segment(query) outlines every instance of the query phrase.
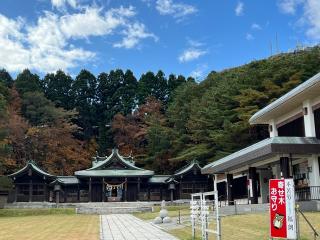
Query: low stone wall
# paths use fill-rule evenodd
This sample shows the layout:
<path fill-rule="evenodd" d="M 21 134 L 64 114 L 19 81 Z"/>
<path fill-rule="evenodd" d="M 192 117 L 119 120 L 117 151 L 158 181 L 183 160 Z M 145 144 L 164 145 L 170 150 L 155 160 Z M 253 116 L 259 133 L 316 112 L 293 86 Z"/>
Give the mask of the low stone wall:
<path fill-rule="evenodd" d="M 80 208 L 76 208 L 76 213 L 79 214 L 100 214 L 98 215 L 107 214 L 126 214 L 130 213 L 147 212 L 152 212 L 152 207 L 78 207 Z"/>
<path fill-rule="evenodd" d="M 305 212 L 316 211 L 320 211 L 320 201 L 303 201 L 301 202 L 297 202 L 297 204 L 298 204 L 301 211 L 307 211 Z"/>
<path fill-rule="evenodd" d="M 255 213 L 268 212 L 269 210 L 269 204 L 247 204 L 241 205 L 243 204 L 236 204 L 238 205 L 233 205 L 221 207 L 219 210 L 221 215 L 233 215 L 238 214 Z M 320 211 L 320 201 L 306 201 L 302 202 L 296 202 L 299 206 L 301 211 L 307 212 L 314 211 Z"/>

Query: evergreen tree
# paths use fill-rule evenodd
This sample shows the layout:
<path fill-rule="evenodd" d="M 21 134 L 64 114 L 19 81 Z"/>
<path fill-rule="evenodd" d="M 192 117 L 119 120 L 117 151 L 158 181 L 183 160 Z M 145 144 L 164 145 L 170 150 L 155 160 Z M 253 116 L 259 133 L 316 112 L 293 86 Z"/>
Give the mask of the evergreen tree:
<path fill-rule="evenodd" d="M 39 76 L 35 74 L 32 74 L 28 69 L 24 69 L 23 72 L 18 75 L 15 82 L 15 86 L 18 92 L 22 95 L 27 92 L 37 92 L 35 91 L 41 92 L 42 90 L 42 88 Z"/>
<path fill-rule="evenodd" d="M 61 107 L 67 110 L 69 110 L 73 108 L 73 103 L 72 88 L 71 90 L 73 80 L 72 80 L 71 76 L 65 74 L 62 70 L 58 70 L 55 74 L 51 73 L 46 75 L 44 78 L 43 82 L 45 95 L 47 98 L 55 103 L 57 107 Z"/>
<path fill-rule="evenodd" d="M 86 70 L 82 70 L 77 76 L 75 80 L 72 85 L 72 95 L 74 99 L 75 104 L 74 105 L 79 114 L 78 118 L 76 119 L 75 123 L 83 129 L 79 132 L 79 136 L 86 140 L 91 139 L 95 134 L 95 130 L 97 127 L 97 113 L 96 108 L 97 102 L 97 97 L 96 93 L 97 83 L 96 77 L 93 74 Z"/>
<path fill-rule="evenodd" d="M 4 86 L 11 88 L 13 85 L 13 80 L 10 74 L 4 69 L 0 69 L 0 82 L 4 84 Z"/>
<path fill-rule="evenodd" d="M 168 98 L 168 88 L 167 81 L 162 71 L 158 71 L 157 76 L 156 74 L 155 76 L 153 72 L 147 72 L 146 74 L 142 74 L 138 84 L 138 100 L 139 104 L 143 104 L 148 97 L 152 96 L 159 100 L 163 102 L 166 102 Z"/>

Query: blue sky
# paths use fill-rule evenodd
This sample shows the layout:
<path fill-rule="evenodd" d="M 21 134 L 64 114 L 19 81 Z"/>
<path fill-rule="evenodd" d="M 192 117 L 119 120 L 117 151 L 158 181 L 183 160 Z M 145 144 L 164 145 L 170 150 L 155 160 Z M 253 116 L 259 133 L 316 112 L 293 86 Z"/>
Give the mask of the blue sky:
<path fill-rule="evenodd" d="M 277 51 L 286 52 L 295 49 L 297 45 L 307 46 L 317 44 L 320 37 L 320 0 L 261 0 L 257 1 L 247 0 L 197 0 L 136 0 L 132 1 L 108 0 L 27 0 L 1 0 L 0 9 L 0 67 L 5 68 L 14 75 L 26 67 L 41 75 L 61 68 L 74 76 L 84 67 L 95 74 L 117 68 L 130 69 L 138 76 L 147 71 L 163 70 L 167 76 L 171 73 L 189 75 L 201 80 L 212 70 L 218 71 L 270 56 L 272 44 L 273 54 Z"/>

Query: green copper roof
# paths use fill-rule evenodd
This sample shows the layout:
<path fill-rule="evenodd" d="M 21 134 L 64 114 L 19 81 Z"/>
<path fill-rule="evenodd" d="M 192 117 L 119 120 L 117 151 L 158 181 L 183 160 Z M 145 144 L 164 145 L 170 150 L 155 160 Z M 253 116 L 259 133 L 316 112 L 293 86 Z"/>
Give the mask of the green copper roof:
<path fill-rule="evenodd" d="M 143 169 L 135 166 L 133 162 L 125 159 L 129 159 L 120 155 L 117 149 L 113 149 L 112 154 L 108 157 L 105 158 L 105 160 L 100 161 L 94 166 L 88 169 L 80 171 L 76 171 L 75 174 L 77 176 L 90 177 L 133 177 L 146 176 L 150 176 L 155 175 L 153 171 Z M 119 163 L 121 167 L 115 168 L 110 164 Z M 99 159 L 101 159 L 100 156 Z"/>
<path fill-rule="evenodd" d="M 167 180 L 172 176 L 170 175 L 155 175 L 151 177 L 148 182 L 151 183 L 166 183 L 166 179 Z"/>
<path fill-rule="evenodd" d="M 79 184 L 79 179 L 77 177 L 73 176 L 57 176 L 57 177 L 54 181 L 50 183 L 51 185 L 56 184 L 69 185 Z"/>
<path fill-rule="evenodd" d="M 115 160 L 121 163 L 126 167 L 129 169 L 142 170 L 144 170 L 140 168 L 135 166 L 134 163 L 128 160 L 129 158 L 121 156 L 119 153 L 118 149 L 113 149 L 112 154 L 108 157 L 104 158 L 105 160 L 100 161 L 94 166 L 86 170 L 98 170 L 107 165 L 111 162 Z M 99 157 L 100 159 L 102 158 L 100 157 Z"/>
<path fill-rule="evenodd" d="M 41 175 L 44 175 L 45 176 L 54 178 L 55 176 L 48 173 L 44 171 L 40 168 L 38 167 L 34 161 L 30 160 L 31 161 L 28 161 L 26 165 L 21 169 L 16 172 L 9 175 L 7 176 L 11 177 L 14 177 L 23 173 L 29 169 L 31 168 L 32 169 L 36 172 L 37 172 Z"/>
<path fill-rule="evenodd" d="M 180 169 L 174 173 L 174 176 L 179 176 L 184 174 L 187 173 L 195 168 L 196 168 L 200 170 L 201 170 L 201 168 L 198 162 L 199 161 L 194 160 L 192 161 L 187 165 Z"/>
<path fill-rule="evenodd" d="M 84 170 L 75 172 L 75 175 L 81 177 L 81 176 L 84 177 L 136 177 L 147 176 L 151 176 L 155 173 L 153 171 L 145 170 L 130 170 L 115 169 L 111 170 Z"/>

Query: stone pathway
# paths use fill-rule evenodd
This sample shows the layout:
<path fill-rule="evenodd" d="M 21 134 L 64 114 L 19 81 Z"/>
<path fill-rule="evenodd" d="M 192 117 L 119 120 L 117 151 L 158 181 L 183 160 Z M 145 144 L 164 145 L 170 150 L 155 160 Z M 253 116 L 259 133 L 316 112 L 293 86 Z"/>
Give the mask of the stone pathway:
<path fill-rule="evenodd" d="M 178 239 L 156 227 L 149 223 L 143 221 L 129 214 L 112 214 L 110 215 L 100 215 L 100 240 L 178 240 Z"/>

